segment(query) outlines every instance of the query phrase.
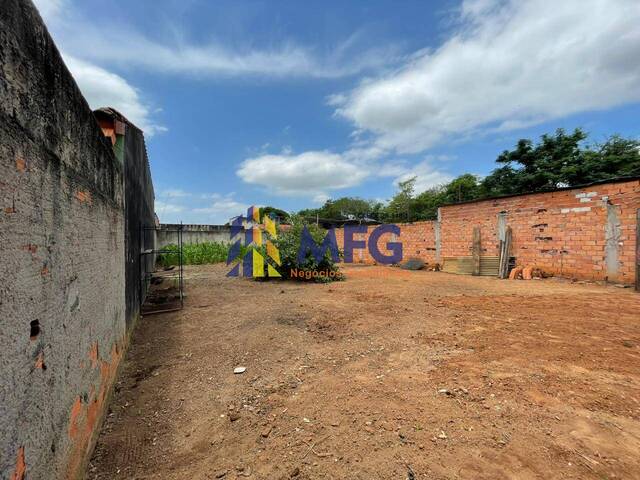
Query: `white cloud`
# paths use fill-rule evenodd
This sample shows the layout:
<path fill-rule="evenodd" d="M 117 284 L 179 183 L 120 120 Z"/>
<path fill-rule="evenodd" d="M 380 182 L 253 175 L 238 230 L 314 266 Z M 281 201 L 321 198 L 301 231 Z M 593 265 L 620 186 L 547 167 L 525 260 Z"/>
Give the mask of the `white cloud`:
<path fill-rule="evenodd" d="M 224 224 L 228 222 L 230 218 L 245 214 L 250 205 L 238 201 L 234 199 L 232 194 L 214 199 L 212 203 L 205 207 L 192 209 L 194 214 L 203 219 L 202 223 L 217 224 Z"/>
<path fill-rule="evenodd" d="M 419 163 L 413 166 L 404 160 L 382 160 L 383 152 L 376 149 L 361 148 L 352 148 L 340 154 L 323 151 L 310 151 L 295 155 L 291 153 L 267 154 L 245 160 L 237 171 L 237 175 L 245 182 L 265 187 L 277 195 L 292 196 L 301 196 L 309 198 L 316 204 L 322 204 L 330 197 L 329 192 L 333 190 L 340 190 L 360 185 L 366 180 L 378 177 L 395 177 L 394 184 L 412 177 L 416 176 L 416 192 L 419 193 L 431 187 L 452 180 L 452 176 L 436 168 L 432 164 L 449 157 L 429 155 Z"/>
<path fill-rule="evenodd" d="M 165 216 L 169 215 L 173 215 L 184 212 L 186 210 L 183 206 L 172 203 L 169 203 L 161 200 L 157 200 L 154 202 L 155 206 L 155 210 L 158 216 L 162 220 L 160 221 L 164 220 Z"/>
<path fill-rule="evenodd" d="M 41 16 L 45 21 L 49 21 L 58 17 L 67 6 L 68 0 L 34 0 L 34 4 L 35 4 Z"/>
<path fill-rule="evenodd" d="M 179 189 L 167 189 L 162 191 L 159 195 L 160 197 L 171 198 L 179 198 L 188 197 L 192 196 L 192 194 L 183 190 Z"/>
<path fill-rule="evenodd" d="M 149 106 L 143 102 L 137 89 L 129 84 L 125 79 L 100 67 L 68 55 L 63 54 L 64 60 L 86 100 L 93 109 L 106 106 L 115 108 L 140 129 L 144 131 L 147 136 L 152 136 L 159 132 L 166 131 L 166 128 L 153 122 Z"/>
<path fill-rule="evenodd" d="M 339 106 L 344 104 L 348 99 L 346 95 L 341 93 L 336 93 L 338 94 L 330 94 L 330 95 L 326 97 L 326 104 L 330 106 Z"/>
<path fill-rule="evenodd" d="M 235 76 L 239 75 L 288 76 L 328 78 L 337 78 L 356 74 L 365 70 L 383 66 L 393 54 L 385 49 L 375 52 L 367 52 L 346 60 L 344 54 L 337 57 L 317 55 L 310 49 L 291 44 L 286 44 L 271 50 L 250 49 L 232 50 L 220 44 L 212 44 L 203 46 L 187 44 L 163 44 L 142 36 L 134 32 L 119 33 L 120 41 L 114 43 L 105 32 L 105 39 L 98 39 L 101 48 L 90 47 L 83 43 L 75 46 L 74 50 L 79 55 L 97 61 L 111 64 L 142 68 L 148 71 L 205 76 Z"/>
<path fill-rule="evenodd" d="M 152 114 L 162 110 L 153 108 L 142 99 L 139 90 L 126 81 L 123 77 L 97 65 L 93 62 L 84 60 L 69 52 L 80 43 L 87 42 L 90 48 L 96 47 L 92 37 L 97 38 L 101 36 L 100 29 L 85 22 L 75 21 L 74 9 L 71 0 L 34 0 L 35 5 L 58 44 L 65 62 L 84 96 L 91 108 L 112 107 L 116 109 L 143 131 L 147 137 L 168 130 L 163 126 L 158 124 L 152 120 Z M 63 33 L 67 30 L 72 33 L 71 37 Z M 78 37 L 73 36 L 74 31 L 78 32 Z M 56 31 L 61 29 L 62 33 Z"/>
<path fill-rule="evenodd" d="M 36 4 L 57 42 L 69 53 L 77 57 L 102 65 L 115 65 L 127 68 L 140 68 L 147 71 L 198 76 L 251 76 L 338 78 L 358 74 L 364 71 L 388 67 L 389 63 L 398 58 L 398 48 L 390 43 L 379 47 L 371 47 L 365 31 L 360 29 L 347 38 L 321 49 L 302 46 L 285 39 L 274 39 L 272 47 L 257 47 L 249 41 L 239 41 L 232 39 L 222 41 L 196 42 L 190 41 L 188 33 L 181 31 L 177 24 L 157 25 L 158 40 L 124 24 L 109 24 L 108 19 L 85 16 L 71 6 L 72 0 L 36 0 Z M 69 5 L 62 9 L 63 2 Z"/>
<path fill-rule="evenodd" d="M 224 41 L 194 42 L 173 23 L 158 26 L 159 35 L 153 38 L 124 23 L 109 23 L 109 17 L 83 15 L 73 0 L 33 0 L 48 28 L 64 55 L 67 64 L 92 108 L 112 105 L 150 136 L 167 129 L 153 120 L 153 115 L 162 109 L 153 109 L 142 99 L 139 91 L 122 77 L 112 71 L 136 69 L 167 74 L 214 77 L 245 76 L 337 78 L 357 74 L 368 70 L 385 68 L 398 57 L 398 49 L 392 44 L 371 48 L 363 31 L 356 32 L 347 38 L 321 49 L 301 46 L 286 40 L 274 40 L 273 47 L 257 47 L 250 42 Z"/>
<path fill-rule="evenodd" d="M 295 195 L 315 197 L 326 194 L 326 190 L 337 190 L 355 186 L 361 183 L 369 174 L 362 166 L 348 160 L 342 155 L 325 151 L 309 151 L 296 155 L 288 153 L 269 155 L 263 155 L 245 160 L 237 171 L 238 176 L 246 182 L 266 187 L 281 195 Z"/>
<path fill-rule="evenodd" d="M 226 224 L 231 217 L 244 214 L 250 205 L 235 199 L 235 193 L 222 194 L 217 192 L 205 193 L 186 192 L 180 189 L 166 189 L 161 191 L 155 202 L 155 209 L 161 223 L 177 223 L 182 222 L 196 224 Z"/>
<path fill-rule="evenodd" d="M 430 188 L 449 182 L 454 178 L 450 175 L 442 172 L 433 168 L 431 161 L 429 158 L 409 168 L 406 168 L 404 172 L 399 175 L 394 181 L 395 186 L 396 185 L 401 182 L 408 180 L 413 177 L 416 177 L 416 180 L 414 190 L 416 194 L 422 193 Z"/>
<path fill-rule="evenodd" d="M 320 193 L 320 194 L 315 195 L 312 200 L 314 204 L 319 205 L 323 205 L 330 197 L 324 193 Z"/>
<path fill-rule="evenodd" d="M 332 96 L 328 101 L 339 105 L 335 113 L 353 121 L 359 136 L 363 131 L 374 135 L 373 145 L 384 150 L 405 153 L 419 152 L 455 136 L 516 129 L 583 111 L 605 109 L 626 103 L 640 101 L 640 62 L 640 3 L 636 0 L 566 0 L 553 2 L 548 0 L 472 0 L 463 2 L 457 30 L 437 50 L 419 52 L 401 69 L 388 76 L 364 82 L 347 96 Z"/>
<path fill-rule="evenodd" d="M 224 196 L 218 193 L 201 193 L 203 194 L 198 194 L 197 197 L 203 199 L 218 199 L 223 197 Z M 234 194 L 230 194 L 228 195 L 232 195 Z"/>
<path fill-rule="evenodd" d="M 396 177 L 404 174 L 408 171 L 407 163 L 402 161 L 390 161 L 384 163 L 380 165 L 376 172 L 377 176 L 382 177 Z"/>

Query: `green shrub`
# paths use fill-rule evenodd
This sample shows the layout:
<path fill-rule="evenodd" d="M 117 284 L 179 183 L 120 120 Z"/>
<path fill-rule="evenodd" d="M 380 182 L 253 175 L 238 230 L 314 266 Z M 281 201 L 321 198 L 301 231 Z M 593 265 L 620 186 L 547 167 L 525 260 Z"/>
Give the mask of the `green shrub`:
<path fill-rule="evenodd" d="M 294 279 L 321 282 L 327 282 L 344 279 L 337 265 L 332 259 L 329 251 L 325 252 L 323 259 L 319 263 L 309 252 L 303 262 L 299 264 L 297 258 L 303 229 L 305 224 L 300 217 L 291 217 L 291 229 L 279 232 L 278 238 L 273 242 L 280 252 L 281 266 L 276 267 L 283 279 Z M 215 242 L 206 242 L 204 243 L 183 245 L 183 264 L 188 265 L 226 262 L 231 245 Z M 162 248 L 168 253 L 160 254 L 157 259 L 159 265 L 166 267 L 179 264 L 179 250 L 177 245 L 171 244 Z M 327 231 L 313 224 L 306 224 L 307 228 L 316 242 L 320 244 L 326 235 Z M 291 270 L 307 272 L 325 272 L 323 276 L 316 276 L 291 278 Z M 238 263 L 250 249 L 242 244 L 239 255 L 233 260 Z M 263 257 L 267 258 L 265 246 L 256 247 Z M 274 262 L 268 261 L 275 266 Z"/>
<path fill-rule="evenodd" d="M 332 259 L 330 253 L 327 251 L 319 263 L 309 251 L 304 261 L 299 263 L 297 258 L 303 230 L 306 225 L 316 243 L 320 244 L 326 235 L 327 231 L 313 224 L 305 224 L 301 218 L 297 216 L 290 216 L 291 226 L 287 231 L 280 232 L 278 238 L 273 242 L 279 250 L 281 261 L 281 265 L 278 269 L 284 279 L 289 279 L 308 280 L 318 282 L 329 282 L 335 280 L 342 280 L 343 278 L 336 263 Z M 306 278 L 297 277 L 292 278 L 291 273 L 292 270 L 308 272 L 324 272 L 328 273 L 333 272 L 334 276 L 329 275 Z"/>
<path fill-rule="evenodd" d="M 216 242 L 206 242 L 194 244 L 183 244 L 183 263 L 187 265 L 212 264 L 226 261 L 230 246 L 224 243 Z M 174 244 L 169 244 L 161 249 L 169 252 L 158 255 L 157 261 L 161 266 L 166 267 L 179 264 L 179 247 Z"/>

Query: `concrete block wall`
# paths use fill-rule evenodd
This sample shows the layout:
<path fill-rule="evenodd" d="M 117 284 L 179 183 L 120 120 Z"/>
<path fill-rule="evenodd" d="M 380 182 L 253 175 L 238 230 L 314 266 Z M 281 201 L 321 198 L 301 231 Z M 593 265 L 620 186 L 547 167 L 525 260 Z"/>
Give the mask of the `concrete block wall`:
<path fill-rule="evenodd" d="M 155 249 L 155 225 L 156 219 L 154 210 L 155 198 L 144 135 L 142 131 L 128 120 L 121 113 L 110 107 L 103 107 L 93 112 L 105 136 L 112 143 L 114 152 L 123 167 L 124 176 L 125 260 L 126 317 L 128 327 L 133 326 L 140 315 L 140 307 L 146 297 L 147 281 L 147 274 L 155 269 L 155 255 L 141 255 L 141 252 Z"/>
<path fill-rule="evenodd" d="M 635 280 L 636 212 L 640 205 L 640 180 L 629 180 L 586 187 L 502 198 L 441 207 L 440 211 L 441 247 L 443 256 L 471 256 L 473 228 L 478 225 L 481 230 L 482 255 L 499 255 L 499 215 L 504 216 L 505 224 L 511 226 L 513 233 L 513 243 L 512 254 L 520 265 L 536 265 L 555 275 L 582 279 L 605 280 L 632 284 Z"/>
<path fill-rule="evenodd" d="M 174 231 L 182 227 L 183 235 L 183 244 L 195 244 L 207 242 L 227 243 L 231 243 L 231 230 L 230 226 L 224 225 L 206 225 L 186 224 L 182 225 L 178 224 L 161 224 L 156 233 L 157 248 L 161 248 L 169 244 L 177 244 L 177 235 Z"/>
<path fill-rule="evenodd" d="M 385 248 L 387 242 L 396 241 L 401 242 L 403 246 L 403 257 L 405 260 L 409 258 L 419 258 L 429 264 L 433 264 L 437 262 L 436 240 L 436 222 L 432 221 L 424 221 L 420 222 L 397 224 L 400 228 L 400 235 L 396 237 L 388 233 L 381 236 L 379 242 L 379 249 L 384 254 L 392 253 Z M 354 249 L 354 263 L 368 264 L 372 265 L 377 263 L 367 248 L 363 250 L 359 249 Z M 367 234 L 355 234 L 353 239 L 360 240 L 366 240 L 368 247 L 370 234 L 378 226 L 372 225 L 367 227 Z M 342 250 L 344 249 L 344 228 L 335 229 L 338 247 Z"/>
<path fill-rule="evenodd" d="M 155 215 L 154 208 L 155 200 L 154 191 L 143 132 L 130 122 L 126 121 L 124 144 L 124 149 L 125 219 L 125 230 L 124 234 L 125 254 L 126 319 L 128 328 L 133 327 L 140 314 L 140 305 L 145 301 L 147 284 L 144 278 L 148 273 L 154 270 L 155 256 L 151 255 L 140 256 L 141 251 L 155 249 L 155 237 L 150 229 L 155 228 Z"/>
<path fill-rule="evenodd" d="M 0 10 L 0 259 L 0 447 L 0 479 L 5 480 L 76 478 L 81 471 L 98 426 L 126 344 L 123 193 L 122 169 L 98 126 L 91 111 L 74 82 L 32 3 L 22 0 L 3 0 Z"/>

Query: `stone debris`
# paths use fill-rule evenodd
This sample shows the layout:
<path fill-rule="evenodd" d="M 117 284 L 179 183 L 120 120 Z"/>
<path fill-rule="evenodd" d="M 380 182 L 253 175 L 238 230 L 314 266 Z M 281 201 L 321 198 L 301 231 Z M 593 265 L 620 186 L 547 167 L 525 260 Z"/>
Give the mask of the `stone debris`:
<path fill-rule="evenodd" d="M 424 268 L 426 263 L 422 260 L 418 258 L 410 258 L 404 263 L 399 266 L 403 269 L 410 270 L 420 270 Z"/>

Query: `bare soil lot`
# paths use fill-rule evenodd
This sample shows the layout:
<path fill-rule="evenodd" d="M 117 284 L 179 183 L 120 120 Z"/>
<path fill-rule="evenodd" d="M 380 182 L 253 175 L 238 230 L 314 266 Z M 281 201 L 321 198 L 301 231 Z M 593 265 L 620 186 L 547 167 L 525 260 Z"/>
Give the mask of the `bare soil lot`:
<path fill-rule="evenodd" d="M 562 478 L 589 479 L 640 478 L 640 296 L 629 289 L 573 284 L 558 280 L 508 281 L 421 271 L 409 272 L 383 267 L 349 267 L 346 281 L 327 284 L 268 282 L 226 278 L 224 265 L 189 267 L 186 271 L 188 297 L 184 311 L 145 317 L 137 326 L 88 474 L 87 479 L 441 479 Z M 237 365 L 248 368 L 242 375 L 232 373 Z"/>

